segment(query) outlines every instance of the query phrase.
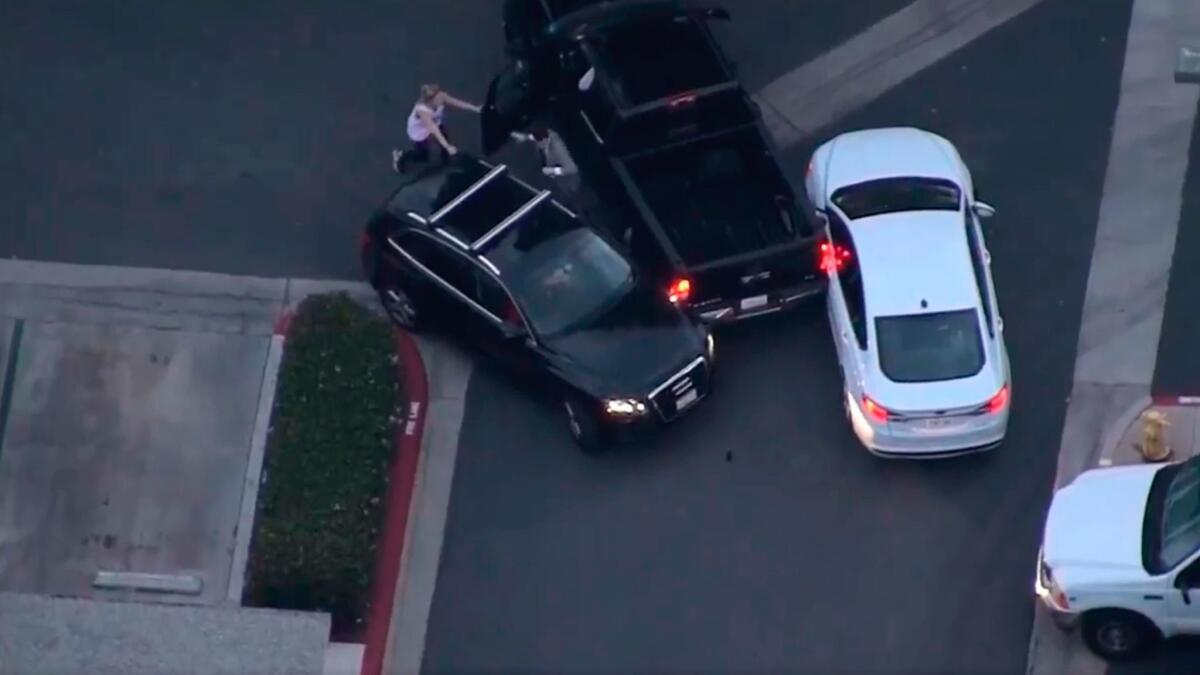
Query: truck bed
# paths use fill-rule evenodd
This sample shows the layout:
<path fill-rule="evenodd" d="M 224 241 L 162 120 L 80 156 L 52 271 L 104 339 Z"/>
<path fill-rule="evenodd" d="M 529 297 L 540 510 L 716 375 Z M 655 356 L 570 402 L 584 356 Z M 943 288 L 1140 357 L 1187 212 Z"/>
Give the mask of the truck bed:
<path fill-rule="evenodd" d="M 778 169 L 771 162 L 757 128 L 752 125 L 710 137 L 626 158 L 622 160 L 640 195 L 685 265 L 694 267 L 791 243 L 804 235 L 804 224 L 793 220 L 795 212 L 779 203 L 791 194 Z"/>

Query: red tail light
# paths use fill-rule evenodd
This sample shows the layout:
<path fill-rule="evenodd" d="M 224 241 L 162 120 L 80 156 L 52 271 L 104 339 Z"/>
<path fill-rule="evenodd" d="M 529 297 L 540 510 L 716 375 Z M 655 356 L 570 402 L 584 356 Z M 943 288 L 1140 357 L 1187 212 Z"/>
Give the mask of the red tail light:
<path fill-rule="evenodd" d="M 686 278 L 680 278 L 671 283 L 668 289 L 668 298 L 671 303 L 678 304 L 686 302 L 690 296 L 691 286 L 690 280 Z"/>
<path fill-rule="evenodd" d="M 867 415 L 873 419 L 880 422 L 886 422 L 889 417 L 889 411 L 885 408 L 874 401 L 869 397 L 864 395 L 862 400 L 864 409 Z"/>
<path fill-rule="evenodd" d="M 844 247 L 837 246 L 828 241 L 823 241 L 819 246 L 818 253 L 820 269 L 828 276 L 835 271 L 839 271 L 843 269 L 850 258 L 850 251 Z"/>
<path fill-rule="evenodd" d="M 1007 407 L 1009 400 L 1009 388 L 1006 383 L 986 404 L 987 412 L 993 414 L 1001 412 Z"/>
<path fill-rule="evenodd" d="M 365 249 L 369 245 L 371 241 L 371 237 L 368 231 L 364 230 L 362 233 L 360 240 L 360 247 Z"/>

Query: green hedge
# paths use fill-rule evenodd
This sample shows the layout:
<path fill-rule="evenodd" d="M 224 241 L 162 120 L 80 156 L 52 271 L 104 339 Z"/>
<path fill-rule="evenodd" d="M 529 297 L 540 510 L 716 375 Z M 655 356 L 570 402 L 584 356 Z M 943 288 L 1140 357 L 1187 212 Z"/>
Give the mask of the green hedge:
<path fill-rule="evenodd" d="M 391 329 L 387 321 L 340 293 L 308 297 L 292 319 L 283 354 L 258 503 L 247 585 L 247 605 L 331 612 L 335 639 L 353 639 L 358 635 L 369 604 L 368 596 L 392 452 L 393 426 L 407 403 L 396 377 L 396 359 Z"/>

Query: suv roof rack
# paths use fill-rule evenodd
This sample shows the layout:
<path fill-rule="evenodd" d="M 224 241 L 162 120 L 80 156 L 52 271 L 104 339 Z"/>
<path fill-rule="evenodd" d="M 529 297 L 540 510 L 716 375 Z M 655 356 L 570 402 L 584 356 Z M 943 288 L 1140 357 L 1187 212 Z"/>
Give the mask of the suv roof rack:
<path fill-rule="evenodd" d="M 496 166 L 465 190 L 444 205 L 428 219 L 428 223 L 433 224 L 443 217 L 461 203 L 488 183 L 504 173 L 507 169 L 506 165 L 502 163 Z"/>

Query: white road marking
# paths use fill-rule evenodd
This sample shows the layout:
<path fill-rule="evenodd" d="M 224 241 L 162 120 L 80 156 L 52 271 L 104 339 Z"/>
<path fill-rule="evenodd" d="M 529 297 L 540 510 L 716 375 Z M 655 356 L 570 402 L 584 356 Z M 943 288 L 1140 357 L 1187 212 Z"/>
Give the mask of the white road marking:
<path fill-rule="evenodd" d="M 808 135 L 865 104 L 993 29 L 1038 4 L 1041 0 L 915 0 L 914 2 L 834 49 L 782 76 L 759 91 L 755 97 L 761 105 L 765 123 L 779 145 L 786 147 L 802 140 Z"/>

